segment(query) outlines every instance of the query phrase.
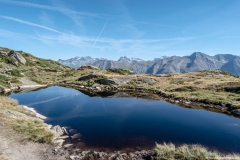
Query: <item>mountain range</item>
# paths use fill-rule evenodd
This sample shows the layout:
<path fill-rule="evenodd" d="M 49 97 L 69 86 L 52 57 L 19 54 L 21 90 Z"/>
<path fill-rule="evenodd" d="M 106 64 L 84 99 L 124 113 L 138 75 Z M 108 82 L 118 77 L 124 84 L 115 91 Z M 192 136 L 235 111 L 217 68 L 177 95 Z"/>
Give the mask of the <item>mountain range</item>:
<path fill-rule="evenodd" d="M 101 69 L 113 68 L 117 68 L 128 69 L 133 71 L 137 73 L 154 74 L 182 73 L 187 72 L 197 71 L 204 70 L 214 70 L 218 69 L 227 71 L 232 73 L 236 75 L 240 75 L 240 56 L 233 55 L 229 54 L 219 54 L 214 56 L 210 56 L 206 54 L 199 52 L 195 52 L 189 56 L 174 56 L 168 57 L 156 58 L 150 61 L 146 61 L 138 58 L 129 58 L 125 56 L 120 58 L 118 61 L 109 60 L 101 58 L 91 58 L 90 56 L 84 57 L 77 57 L 65 60 L 57 60 L 64 65 L 74 68 L 77 68 L 83 65 L 90 65 L 95 66 Z"/>

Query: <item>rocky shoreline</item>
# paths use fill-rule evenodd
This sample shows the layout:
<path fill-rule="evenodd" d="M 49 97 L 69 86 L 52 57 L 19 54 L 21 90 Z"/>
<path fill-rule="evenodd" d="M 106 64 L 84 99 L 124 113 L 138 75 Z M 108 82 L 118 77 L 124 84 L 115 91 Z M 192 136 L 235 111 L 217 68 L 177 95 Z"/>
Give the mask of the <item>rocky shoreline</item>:
<path fill-rule="evenodd" d="M 45 85 L 36 84 L 32 85 L 24 85 L 16 86 L 9 88 L 5 88 L 2 90 L 2 94 L 3 93 L 5 94 L 13 91 L 22 90 L 30 90 L 28 89 L 34 90 L 35 89 L 48 87 L 50 85 Z"/>

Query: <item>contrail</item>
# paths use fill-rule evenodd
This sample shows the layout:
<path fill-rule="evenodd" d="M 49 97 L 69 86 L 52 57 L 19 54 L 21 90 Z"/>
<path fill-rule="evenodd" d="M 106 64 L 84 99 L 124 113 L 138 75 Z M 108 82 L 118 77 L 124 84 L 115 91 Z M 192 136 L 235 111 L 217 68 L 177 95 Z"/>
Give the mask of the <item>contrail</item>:
<path fill-rule="evenodd" d="M 107 111 L 106 107 L 101 97 L 99 97 L 104 107 L 105 111 Z"/>
<path fill-rule="evenodd" d="M 104 30 L 108 22 L 108 20 L 107 20 L 102 29 L 100 33 L 94 43 L 93 46 L 94 47 L 99 38 Z"/>
<path fill-rule="evenodd" d="M 0 18 L 3 18 L 4 19 L 13 21 L 28 25 L 37 27 L 48 30 L 54 32 L 58 33 L 63 34 L 63 33 L 54 29 L 41 25 L 26 21 L 25 21 L 21 19 L 16 18 L 7 16 L 4 16 L 0 15 Z"/>

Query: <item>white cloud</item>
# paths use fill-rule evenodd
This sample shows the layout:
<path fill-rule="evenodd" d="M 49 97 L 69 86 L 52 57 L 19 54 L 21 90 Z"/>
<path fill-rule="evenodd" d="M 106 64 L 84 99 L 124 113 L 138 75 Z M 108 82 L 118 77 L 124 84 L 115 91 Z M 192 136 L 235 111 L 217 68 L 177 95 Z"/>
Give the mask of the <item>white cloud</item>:
<path fill-rule="evenodd" d="M 8 0 L 0 0 L 0 3 L 5 3 L 9 4 L 18 5 L 29 7 L 43 9 L 49 10 L 62 12 L 65 13 L 73 13 L 78 14 L 84 16 L 94 17 L 101 18 L 106 18 L 106 15 L 101 14 L 97 14 L 88 12 L 82 12 L 71 10 L 66 8 L 58 7 L 51 6 L 38 4 L 34 3 L 20 1 Z"/>
<path fill-rule="evenodd" d="M 3 16 L 0 15 L 0 19 L 1 18 L 13 21 L 27 25 L 44 29 L 58 34 L 49 34 L 38 33 L 36 30 L 37 38 L 20 34 L 14 34 L 21 36 L 25 38 L 29 38 L 39 40 L 47 45 L 55 43 L 57 44 L 64 45 L 77 48 L 88 52 L 90 50 L 99 50 L 107 53 L 111 52 L 116 53 L 127 54 L 125 53 L 141 54 L 146 53 L 157 54 L 163 49 L 167 48 L 176 44 L 185 42 L 186 41 L 194 39 L 194 37 L 181 37 L 165 39 L 124 39 L 104 38 L 100 38 L 101 34 L 106 26 L 107 22 L 105 24 L 100 33 L 98 37 L 82 36 L 78 36 L 74 34 L 67 34 L 49 27 L 41 25 L 13 17 Z"/>
<path fill-rule="evenodd" d="M 0 18 L 3 18 L 4 19 L 13 21 L 28 25 L 41 28 L 44 29 L 57 33 L 63 33 L 61 32 L 56 30 L 42 25 L 36 24 L 31 22 L 25 21 L 21 19 L 16 18 L 7 16 L 1 16 L 0 14 Z"/>
<path fill-rule="evenodd" d="M 38 17 L 41 22 L 41 24 L 45 25 L 46 26 L 54 26 L 54 21 L 53 21 L 51 16 L 46 13 L 47 12 L 42 11 L 39 17 Z"/>

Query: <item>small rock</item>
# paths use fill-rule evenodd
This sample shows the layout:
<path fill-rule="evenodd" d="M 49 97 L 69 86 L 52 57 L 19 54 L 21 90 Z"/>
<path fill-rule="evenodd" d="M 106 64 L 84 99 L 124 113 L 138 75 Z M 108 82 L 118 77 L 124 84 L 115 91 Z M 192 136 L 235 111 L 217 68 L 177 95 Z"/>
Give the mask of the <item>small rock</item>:
<path fill-rule="evenodd" d="M 69 158 L 72 160 L 74 160 L 78 158 L 79 158 L 79 156 L 73 155 L 72 154 Z"/>
<path fill-rule="evenodd" d="M 78 131 L 74 129 L 70 129 L 69 132 L 70 133 L 72 134 L 76 134 Z"/>
<path fill-rule="evenodd" d="M 54 133 L 56 137 L 61 137 L 59 136 L 64 135 L 64 131 L 62 129 L 58 124 L 57 126 L 53 126 L 51 129 L 52 132 Z"/>
<path fill-rule="evenodd" d="M 78 139 L 82 136 L 79 132 L 78 134 L 74 134 L 74 135 L 70 137 L 73 139 Z"/>
<path fill-rule="evenodd" d="M 66 144 L 62 147 L 67 148 L 73 145 L 74 144 Z"/>
<path fill-rule="evenodd" d="M 101 91 L 101 88 L 100 87 L 96 87 L 96 90 Z"/>
<path fill-rule="evenodd" d="M 64 141 L 63 139 L 57 139 L 59 140 L 54 140 L 53 142 L 54 144 L 58 144 L 59 146 L 63 146 L 62 145 Z"/>
<path fill-rule="evenodd" d="M 232 111 L 232 113 L 240 115 L 240 109 L 236 109 Z"/>

